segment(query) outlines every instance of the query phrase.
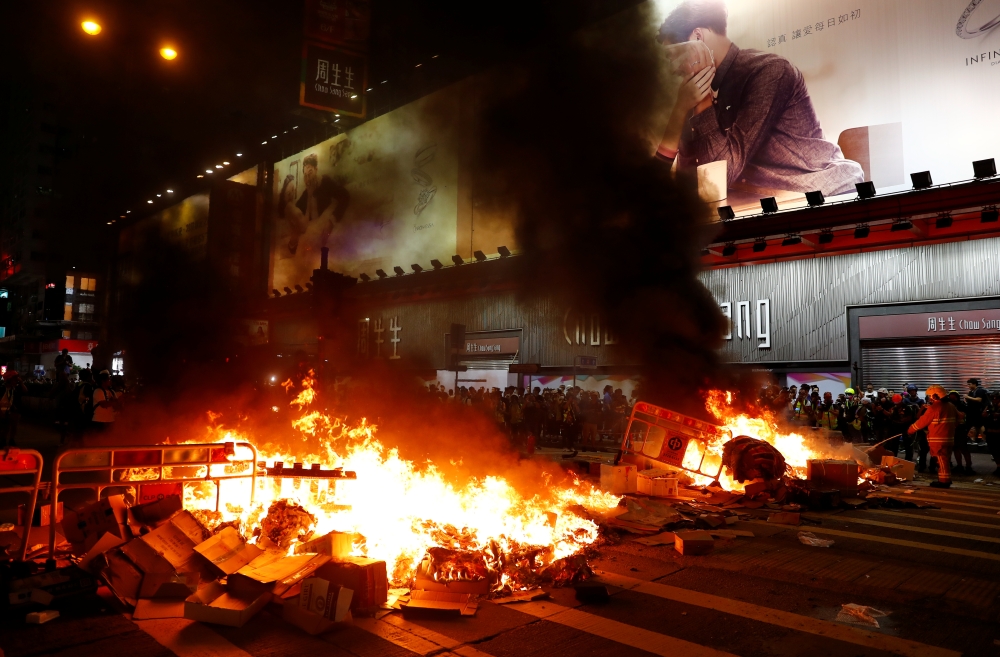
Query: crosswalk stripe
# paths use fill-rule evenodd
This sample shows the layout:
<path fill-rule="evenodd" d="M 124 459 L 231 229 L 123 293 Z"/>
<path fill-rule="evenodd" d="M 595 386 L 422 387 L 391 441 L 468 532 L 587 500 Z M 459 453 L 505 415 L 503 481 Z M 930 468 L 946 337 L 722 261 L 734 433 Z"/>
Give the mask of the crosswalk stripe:
<path fill-rule="evenodd" d="M 137 620 L 132 622 L 159 643 L 179 657 L 252 657 L 249 653 L 236 646 L 210 628 L 199 622 L 185 619 L 159 619 L 157 620 Z"/>
<path fill-rule="evenodd" d="M 952 518 L 940 517 L 922 514 L 911 514 L 895 511 L 876 509 L 867 509 L 863 512 L 890 516 L 898 519 L 911 518 L 944 523 L 1000 530 L 1000 522 L 994 524 L 977 522 Z M 995 516 L 999 522 L 1000 516 Z"/>
<path fill-rule="evenodd" d="M 953 501 L 949 499 L 945 498 L 930 497 L 921 495 L 907 495 L 901 499 L 908 500 L 918 500 L 928 502 L 973 508 L 992 509 L 995 511 L 1000 510 L 1000 506 L 987 505 Z"/>
<path fill-rule="evenodd" d="M 537 601 L 518 604 L 516 610 L 547 621 L 573 628 L 583 632 L 665 657 L 675 657 L 680 654 L 689 657 L 735 657 L 730 653 L 616 621 L 546 601 Z"/>
<path fill-rule="evenodd" d="M 612 573 L 602 572 L 597 578 L 605 583 L 661 598 L 689 604 L 797 631 L 808 633 L 891 653 L 915 657 L 959 657 L 962 653 L 847 625 L 800 615 L 793 613 L 656 582 L 651 582 Z"/>
<path fill-rule="evenodd" d="M 987 542 L 1000 544 L 1000 538 L 991 537 L 922 527 L 885 522 L 874 520 L 842 515 L 837 518 L 842 519 L 846 522 L 851 523 L 862 524 L 887 528 L 900 529 L 909 532 L 921 533 L 958 538 L 983 542 Z"/>
<path fill-rule="evenodd" d="M 952 493 L 950 488 L 948 492 L 939 493 L 934 489 L 928 488 L 909 495 L 917 495 L 925 497 L 940 499 L 944 501 L 956 498 L 967 501 L 972 501 L 995 502 L 1000 509 L 1000 495 L 996 496 L 991 495 L 985 496 L 957 494 Z"/>
<path fill-rule="evenodd" d="M 970 511 L 958 509 L 921 509 L 921 511 L 937 514 L 958 514 L 996 519 L 1000 519 L 1000 512 L 993 513 L 989 513 L 978 511 Z"/>
<path fill-rule="evenodd" d="M 802 530 L 868 541 L 884 543 L 933 551 L 942 552 L 991 560 L 1000 561 L 1000 554 L 996 554 L 978 551 L 893 538 L 825 528 L 816 526 L 803 527 L 790 525 L 782 525 L 754 520 L 747 523 L 765 525 L 772 527 L 784 527 L 795 530 Z"/>

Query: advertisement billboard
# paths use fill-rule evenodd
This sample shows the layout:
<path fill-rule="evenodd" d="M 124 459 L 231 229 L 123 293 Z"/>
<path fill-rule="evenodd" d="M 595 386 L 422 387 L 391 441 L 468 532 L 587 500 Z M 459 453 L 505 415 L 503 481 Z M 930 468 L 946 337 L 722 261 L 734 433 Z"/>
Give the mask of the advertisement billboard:
<path fill-rule="evenodd" d="M 458 224 L 460 86 L 453 86 L 409 104 L 274 164 L 271 289 L 306 285 L 312 273 L 320 264 L 321 247 L 329 247 L 329 269 L 355 276 L 400 266 L 409 271 L 414 262 L 426 267 L 432 258 L 448 262 L 456 251 Z"/>
<path fill-rule="evenodd" d="M 1000 3 L 993 0 L 722 0 L 654 0 L 657 33 L 667 55 L 686 82 L 657 153 L 682 169 L 697 169 L 700 186 L 714 178 L 723 190 L 718 200 L 772 196 L 787 198 L 817 189 L 828 196 L 855 194 L 855 183 L 871 180 L 880 192 L 910 189 L 910 172 L 930 171 L 936 184 L 973 178 L 972 161 L 1000 155 L 1000 131 L 991 128 L 991 111 L 1000 101 Z"/>

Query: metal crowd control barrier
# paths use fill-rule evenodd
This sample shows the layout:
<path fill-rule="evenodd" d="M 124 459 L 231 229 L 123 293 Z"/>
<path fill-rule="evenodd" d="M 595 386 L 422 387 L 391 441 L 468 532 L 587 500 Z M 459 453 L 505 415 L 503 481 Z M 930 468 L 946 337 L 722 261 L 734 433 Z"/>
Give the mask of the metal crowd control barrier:
<path fill-rule="evenodd" d="M 51 491 L 52 518 L 54 518 L 60 491 L 76 489 L 90 489 L 95 491 L 99 500 L 103 489 L 111 487 L 134 487 L 138 495 L 141 486 L 212 482 L 216 484 L 216 511 L 219 507 L 221 481 L 229 479 L 250 478 L 251 482 L 250 502 L 253 502 L 257 477 L 257 450 L 252 444 L 245 442 L 184 444 L 120 447 L 101 447 L 70 449 L 58 455 L 53 465 Z M 51 523 L 49 540 L 49 554 L 53 556 L 55 547 L 55 523 Z M 237 458 L 237 451 L 243 449 L 250 450 L 247 458 Z"/>
<path fill-rule="evenodd" d="M 18 557 L 21 561 L 25 560 L 29 543 L 31 529 L 39 492 L 43 467 L 43 457 L 38 451 L 27 449 L 11 448 L 7 450 L 0 450 L 0 477 L 4 478 L 0 486 L 0 494 L 27 493 L 30 501 L 25 505 L 26 512 L 23 522 L 23 535 Z M 26 482 L 8 484 L 5 480 L 9 477 L 26 479 L 30 477 L 34 480 L 30 485 Z M 54 507 L 49 522 L 54 525 L 56 517 Z"/>

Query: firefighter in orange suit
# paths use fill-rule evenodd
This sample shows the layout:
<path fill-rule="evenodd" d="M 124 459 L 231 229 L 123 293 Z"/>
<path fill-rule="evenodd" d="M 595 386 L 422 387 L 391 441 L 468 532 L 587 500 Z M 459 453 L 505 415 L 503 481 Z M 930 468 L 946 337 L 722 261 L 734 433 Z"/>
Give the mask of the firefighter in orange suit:
<path fill-rule="evenodd" d="M 938 476 L 938 481 L 930 483 L 931 487 L 946 488 L 951 486 L 950 460 L 953 444 L 955 430 L 959 423 L 959 412 L 955 406 L 946 400 L 948 393 L 942 386 L 934 385 L 927 388 L 926 394 L 932 401 L 931 405 L 921 417 L 909 427 L 907 433 L 912 434 L 926 428 L 930 454 L 936 457 L 939 465 Z"/>

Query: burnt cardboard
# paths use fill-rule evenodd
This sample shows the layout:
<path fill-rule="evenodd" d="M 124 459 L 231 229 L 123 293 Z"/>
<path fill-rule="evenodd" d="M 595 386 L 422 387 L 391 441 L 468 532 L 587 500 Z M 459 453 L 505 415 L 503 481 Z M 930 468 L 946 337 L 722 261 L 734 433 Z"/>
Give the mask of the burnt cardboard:
<path fill-rule="evenodd" d="M 477 603 L 473 601 L 471 594 L 464 594 L 433 591 L 411 591 L 409 602 L 400 607 L 406 620 L 424 618 L 442 618 L 468 616 L 476 615 Z"/>
<path fill-rule="evenodd" d="M 714 540 L 709 532 L 698 530 L 693 531 L 681 531 L 675 532 L 674 546 L 676 551 L 685 556 L 696 556 L 708 554 L 714 549 Z"/>
<path fill-rule="evenodd" d="M 334 622 L 342 622 L 350 612 L 350 606 L 353 595 L 353 590 L 332 584 L 328 581 L 321 578 L 311 577 L 302 581 L 299 606 L 308 612 L 325 618 Z"/>
<path fill-rule="evenodd" d="M 185 598 L 195 591 L 201 583 L 212 581 L 214 577 L 205 575 L 198 571 L 195 564 L 185 564 L 186 571 L 179 571 L 145 573 L 139 593 L 139 597 L 144 599 L 163 598 Z"/>
<path fill-rule="evenodd" d="M 241 627 L 270 601 L 272 595 L 268 592 L 254 593 L 238 593 L 217 582 L 213 582 L 202 587 L 185 599 L 184 606 L 184 618 L 201 622 L 236 627 Z"/>
<path fill-rule="evenodd" d="M 179 570 L 183 570 L 193 557 L 200 557 L 194 550 L 195 546 L 205 541 L 207 533 L 198 521 L 187 510 L 176 513 L 166 522 L 147 534 L 131 541 L 122 548 L 126 555 L 145 573 L 169 573 Z"/>
<path fill-rule="evenodd" d="M 335 628 L 352 622 L 352 617 L 348 608 L 340 621 L 334 621 L 303 609 L 297 596 L 284 601 L 282 617 L 285 621 L 312 635 L 319 635 Z"/>
<path fill-rule="evenodd" d="M 108 533 L 127 540 L 131 535 L 125 526 L 127 519 L 127 507 L 122 494 L 101 499 L 76 511 L 66 511 L 62 523 L 63 533 L 70 542 L 79 545 L 83 544 L 87 550 L 94 545 L 101 535 Z"/>
<path fill-rule="evenodd" d="M 227 578 L 228 583 L 239 586 L 244 585 L 249 588 L 260 585 L 264 586 L 276 595 L 281 595 L 314 573 L 330 560 L 330 556 L 311 554 L 288 556 L 282 553 L 265 552 Z"/>
<path fill-rule="evenodd" d="M 895 456 L 888 455 L 881 457 L 881 466 L 888 466 L 891 471 L 898 479 L 903 480 L 912 481 L 915 474 L 916 464 L 915 462 L 897 458 Z"/>
<path fill-rule="evenodd" d="M 232 527 L 225 527 L 218 533 L 194 547 L 194 551 L 200 554 L 222 572 L 227 575 L 235 573 L 265 552 L 254 545 L 247 544 L 239 533 Z"/>
<path fill-rule="evenodd" d="M 157 500 L 128 508 L 128 525 L 137 536 L 145 530 L 152 530 L 164 523 L 183 508 L 182 501 L 179 496 L 171 495 Z"/>
<path fill-rule="evenodd" d="M 110 533 L 103 533 L 99 539 L 88 549 L 78 564 L 80 568 L 89 569 L 91 564 L 95 558 L 125 543 L 125 539 Z"/>
<path fill-rule="evenodd" d="M 110 590 L 121 602 L 134 607 L 139 599 L 139 593 L 143 580 L 143 572 L 119 550 L 113 550 L 105 554 L 106 564 L 100 574 Z"/>
<path fill-rule="evenodd" d="M 185 598 L 159 598 L 157 599 L 139 599 L 136 604 L 134 612 L 132 616 L 133 620 L 144 620 L 178 618 L 184 618 L 185 602 Z"/>
<path fill-rule="evenodd" d="M 816 459 L 807 461 L 807 477 L 811 487 L 841 490 L 842 497 L 856 496 L 859 489 L 858 480 L 861 470 L 861 466 L 853 460 Z"/>
<path fill-rule="evenodd" d="M 490 592 L 489 580 L 485 579 L 462 581 L 440 582 L 434 580 L 419 572 L 415 577 L 413 589 L 418 590 L 442 592 L 447 592 L 459 594 L 470 594 L 485 595 Z"/>
<path fill-rule="evenodd" d="M 600 487 L 607 492 L 617 495 L 632 493 L 637 492 L 637 467 L 634 465 L 611 465 L 603 463 L 601 464 Z"/>
<path fill-rule="evenodd" d="M 347 557 L 351 555 L 356 534 L 344 532 L 332 531 L 327 534 L 303 543 L 296 545 L 295 554 L 301 554 L 310 553 L 327 555 L 333 557 Z"/>
<path fill-rule="evenodd" d="M 354 592 L 351 607 L 353 612 L 367 612 L 378 608 L 388 600 L 388 583 L 385 562 L 361 557 L 345 557 L 333 559 L 319 567 L 315 572 L 316 576 L 327 580 L 334 584 L 350 589 Z"/>

